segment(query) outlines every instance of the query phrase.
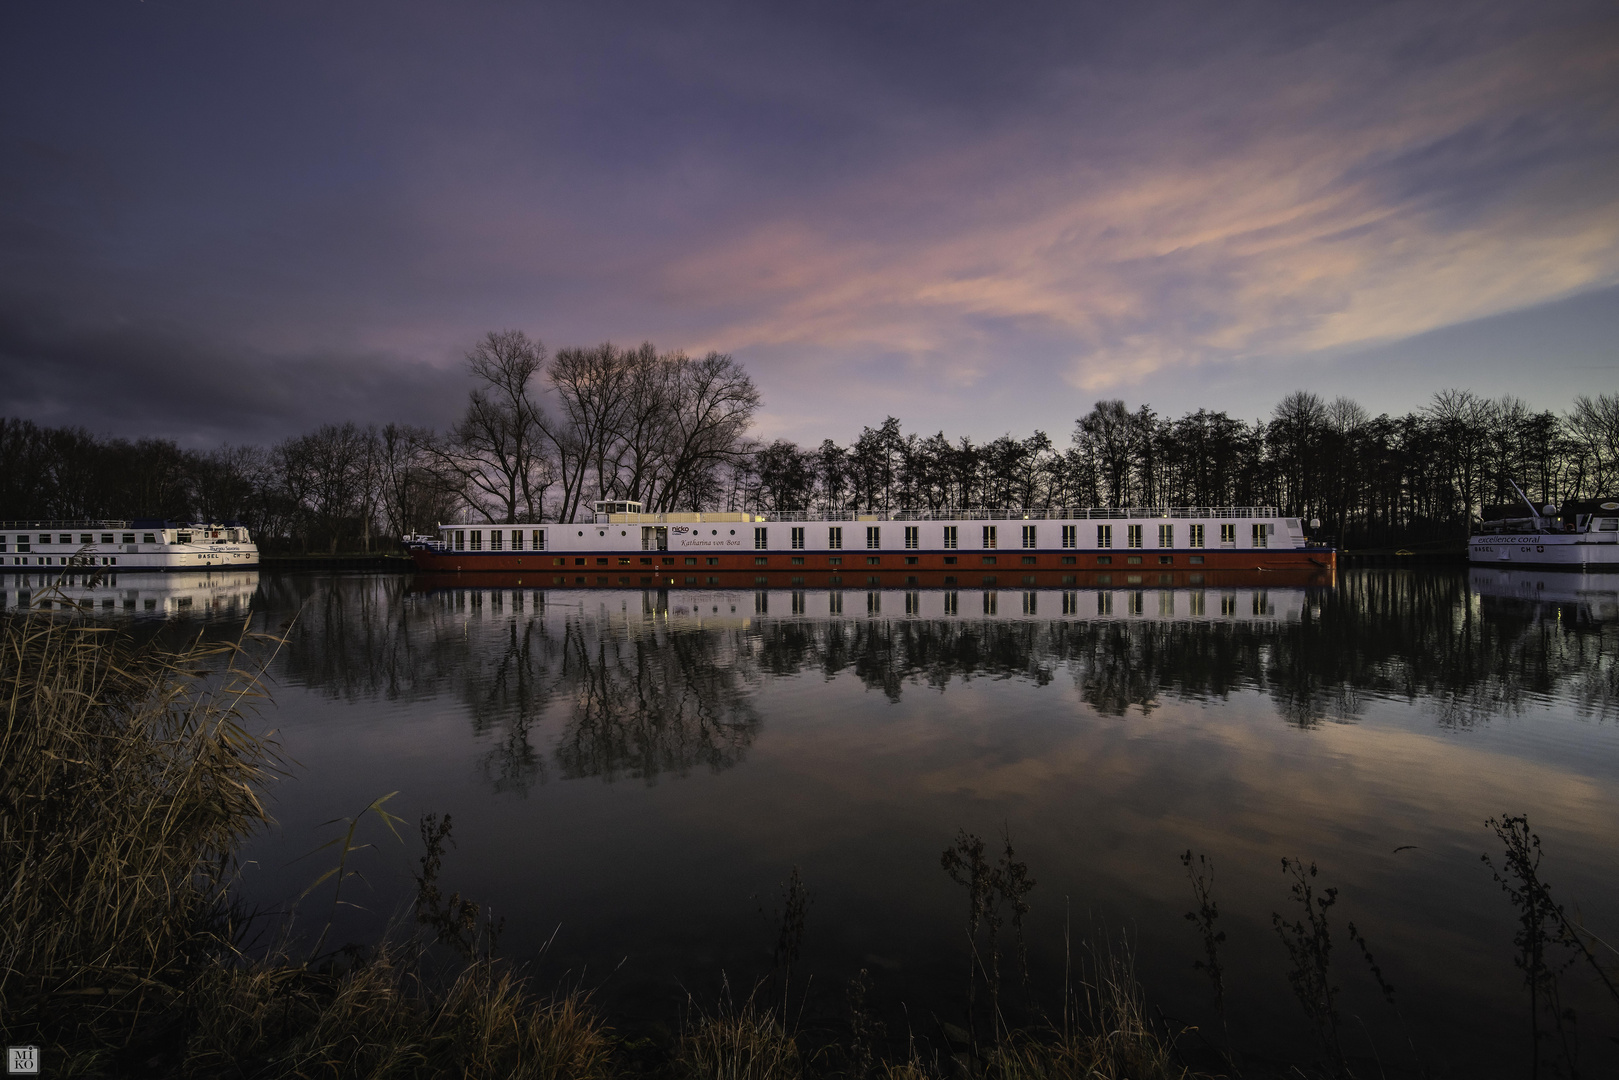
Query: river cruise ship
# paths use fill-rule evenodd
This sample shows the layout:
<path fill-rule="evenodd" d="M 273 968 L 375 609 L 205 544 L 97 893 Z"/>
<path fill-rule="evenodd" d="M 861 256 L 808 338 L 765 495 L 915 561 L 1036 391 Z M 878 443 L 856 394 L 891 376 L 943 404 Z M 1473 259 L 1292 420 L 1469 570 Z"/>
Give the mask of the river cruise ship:
<path fill-rule="evenodd" d="M 497 571 L 538 575 L 536 585 L 717 585 L 740 575 L 756 575 L 762 583 L 789 585 L 947 586 L 1026 585 L 1042 587 L 1077 583 L 1078 575 L 1120 575 L 1120 582 L 1215 571 L 1332 571 L 1336 566 L 1336 551 L 1308 543 L 1303 522 L 1266 507 L 988 511 L 951 510 L 866 513 L 841 518 L 792 513 L 645 513 L 635 501 L 596 502 L 593 522 L 512 524 L 464 523 L 441 525 L 437 535 L 406 538 L 418 569 L 435 572 Z"/>
<path fill-rule="evenodd" d="M 1521 507 L 1487 507 L 1480 528 L 1469 540 L 1469 560 L 1474 564 L 1541 566 L 1603 571 L 1619 571 L 1619 499 L 1570 501 L 1560 508 L 1550 505 L 1538 510 L 1525 498 Z"/>
<path fill-rule="evenodd" d="M 35 521 L 0 522 L 0 572 L 80 569 L 133 570 L 201 570 L 258 566 L 259 552 L 247 529 L 236 522 L 190 523 L 150 519 L 127 520 Z"/>

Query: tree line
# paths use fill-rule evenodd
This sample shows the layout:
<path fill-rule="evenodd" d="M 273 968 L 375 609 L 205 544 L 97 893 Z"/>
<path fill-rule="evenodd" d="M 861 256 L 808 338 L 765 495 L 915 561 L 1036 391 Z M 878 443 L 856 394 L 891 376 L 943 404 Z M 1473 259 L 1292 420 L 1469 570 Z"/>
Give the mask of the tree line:
<path fill-rule="evenodd" d="M 1065 447 L 1041 431 L 985 441 L 906 432 L 894 416 L 864 430 L 846 446 L 826 439 L 817 448 L 753 437 L 760 394 L 740 362 L 725 354 L 660 353 L 651 344 L 548 350 L 520 331 L 488 333 L 466 356 L 474 386 L 459 420 L 445 431 L 402 425 L 329 424 L 269 446 L 224 446 L 200 452 L 163 439 L 127 440 L 0 417 L 0 518 L 42 519 L 153 517 L 244 520 L 267 549 L 329 551 L 394 547 L 400 537 L 452 520 L 570 521 L 589 514 L 594 499 L 637 500 L 649 511 L 733 509 L 837 514 L 901 510 L 1272 505 L 1289 514 L 1322 520 L 1322 531 L 1351 546 L 1458 539 L 1486 505 L 1515 502 L 1514 479 L 1539 503 L 1619 493 L 1619 394 L 1577 397 L 1568 412 L 1534 411 L 1517 398 L 1486 399 L 1465 390 L 1447 390 L 1405 416 L 1371 415 L 1356 402 L 1297 391 L 1281 399 L 1267 419 L 1248 421 L 1204 408 L 1173 418 L 1117 400 L 1100 401 L 1076 420 Z"/>

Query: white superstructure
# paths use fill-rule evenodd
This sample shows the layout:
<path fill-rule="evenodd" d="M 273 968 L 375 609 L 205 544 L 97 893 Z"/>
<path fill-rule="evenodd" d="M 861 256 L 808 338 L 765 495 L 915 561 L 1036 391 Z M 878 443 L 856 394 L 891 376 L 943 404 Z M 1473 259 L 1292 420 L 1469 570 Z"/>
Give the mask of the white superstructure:
<path fill-rule="evenodd" d="M 1535 565 L 1619 571 L 1619 500 L 1595 500 L 1566 504 L 1561 509 L 1549 505 L 1539 510 L 1526 499 L 1522 500 L 1529 515 L 1487 519 L 1469 541 L 1469 559 L 1474 565 Z"/>
<path fill-rule="evenodd" d="M 258 550 L 247 529 L 236 522 L 192 523 L 139 519 L 131 520 L 53 521 L 0 521 L 0 572 L 23 572 L 56 569 L 197 570 L 250 567 L 259 564 Z"/>

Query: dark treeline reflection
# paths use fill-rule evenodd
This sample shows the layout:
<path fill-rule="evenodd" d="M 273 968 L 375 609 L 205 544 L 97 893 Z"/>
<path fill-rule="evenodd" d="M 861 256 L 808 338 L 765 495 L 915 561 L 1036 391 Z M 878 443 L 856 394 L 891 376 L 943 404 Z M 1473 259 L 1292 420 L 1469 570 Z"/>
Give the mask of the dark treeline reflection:
<path fill-rule="evenodd" d="M 405 703 L 456 701 L 478 736 L 492 738 L 483 768 L 497 790 L 518 790 L 551 777 L 643 780 L 738 764 L 761 727 L 753 692 L 765 678 L 816 675 L 828 679 L 851 676 L 895 702 L 910 688 L 943 692 L 957 679 L 1071 680 L 1080 701 L 1105 717 L 1152 711 L 1166 698 L 1213 701 L 1243 690 L 1267 695 L 1284 721 L 1302 727 L 1354 720 L 1374 697 L 1423 702 L 1443 726 L 1467 726 L 1519 711 L 1526 702 L 1560 693 L 1583 716 L 1604 721 L 1619 711 L 1619 625 L 1578 602 L 1479 595 L 1464 572 L 1359 571 L 1330 588 L 1270 591 L 1267 601 L 1232 606 L 1244 615 L 1153 618 L 1146 612 L 1185 610 L 1151 601 L 1118 606 L 1134 615 L 1044 617 L 979 614 L 991 605 L 960 604 L 971 613 L 947 618 L 881 616 L 881 601 L 851 615 L 760 617 L 747 594 L 674 594 L 679 605 L 671 618 L 669 594 L 478 588 L 411 592 L 408 578 L 268 576 L 262 594 L 274 626 L 290 622 L 278 677 L 341 699 L 378 698 Z M 1061 610 L 1095 612 L 1098 597 L 1088 592 Z"/>
<path fill-rule="evenodd" d="M 288 575 L 266 581 L 265 598 L 276 626 L 288 625 L 277 676 L 343 700 L 378 698 L 405 703 L 452 699 L 464 709 L 475 735 L 494 738 L 483 764 L 487 778 L 497 790 L 521 791 L 555 771 L 562 778 L 635 778 L 650 783 L 665 774 L 683 775 L 695 767 L 723 770 L 741 760 L 760 725 L 748 692 L 755 666 L 735 635 L 668 628 L 636 611 L 604 609 L 600 596 L 578 595 L 547 604 L 546 594 L 534 591 L 469 589 L 416 594 L 403 577 L 321 577 Z M 541 730 L 559 725 L 549 752 L 537 746 Z"/>

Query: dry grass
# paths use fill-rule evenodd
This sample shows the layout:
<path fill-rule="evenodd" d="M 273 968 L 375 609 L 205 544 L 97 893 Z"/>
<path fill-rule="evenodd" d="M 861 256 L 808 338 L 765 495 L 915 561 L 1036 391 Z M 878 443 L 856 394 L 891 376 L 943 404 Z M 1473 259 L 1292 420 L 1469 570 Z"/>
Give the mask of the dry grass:
<path fill-rule="evenodd" d="M 131 1071 L 196 1076 L 359 1077 L 459 1076 L 587 1080 L 608 1075 L 610 1036 L 582 992 L 536 1000 L 514 973 L 489 962 L 469 963 L 444 985 L 429 987 L 419 974 L 419 955 L 386 945 L 313 968 L 282 951 L 251 961 L 235 948 L 229 896 L 237 844 L 269 820 L 256 792 L 277 766 L 273 748 L 244 727 L 244 709 L 261 696 L 262 667 L 245 663 L 253 643 L 193 644 L 178 652 L 136 648 L 118 632 L 36 611 L 0 624 L 0 706 L 6 715 L 0 750 L 0 1021 L 7 1043 L 36 1043 L 59 1075 L 118 1075 Z"/>
<path fill-rule="evenodd" d="M 216 969 L 204 991 L 214 1003 L 201 1014 L 183 1068 L 188 1075 L 411 1078 L 449 1076 L 510 1078 L 514 1080 L 588 1080 L 610 1076 L 611 1037 L 581 992 L 549 1000 L 534 999 L 516 975 L 489 963 L 468 964 L 447 987 L 431 992 L 418 977 L 417 965 L 385 946 L 371 956 L 335 971 L 311 972 L 282 958 L 243 967 Z"/>
<path fill-rule="evenodd" d="M 752 995 L 739 1006 L 730 1000 L 728 993 L 713 1013 L 696 1011 L 687 1024 L 679 1043 L 676 1064 L 681 1075 L 702 1080 L 796 1080 L 804 1074 L 803 1063 L 795 1040 L 772 1009 L 760 1005 Z"/>
<path fill-rule="evenodd" d="M 241 645 L 194 645 L 178 654 L 132 648 L 125 636 L 41 613 L 6 619 L 0 633 L 0 871 L 0 997 L 7 1037 L 75 1047 L 87 1068 L 119 1048 L 128 1049 L 181 999 L 195 970 L 229 940 L 226 897 L 237 843 L 268 819 L 255 790 L 273 765 L 272 750 L 241 724 L 243 706 L 258 694 L 258 671 L 237 667 Z"/>

